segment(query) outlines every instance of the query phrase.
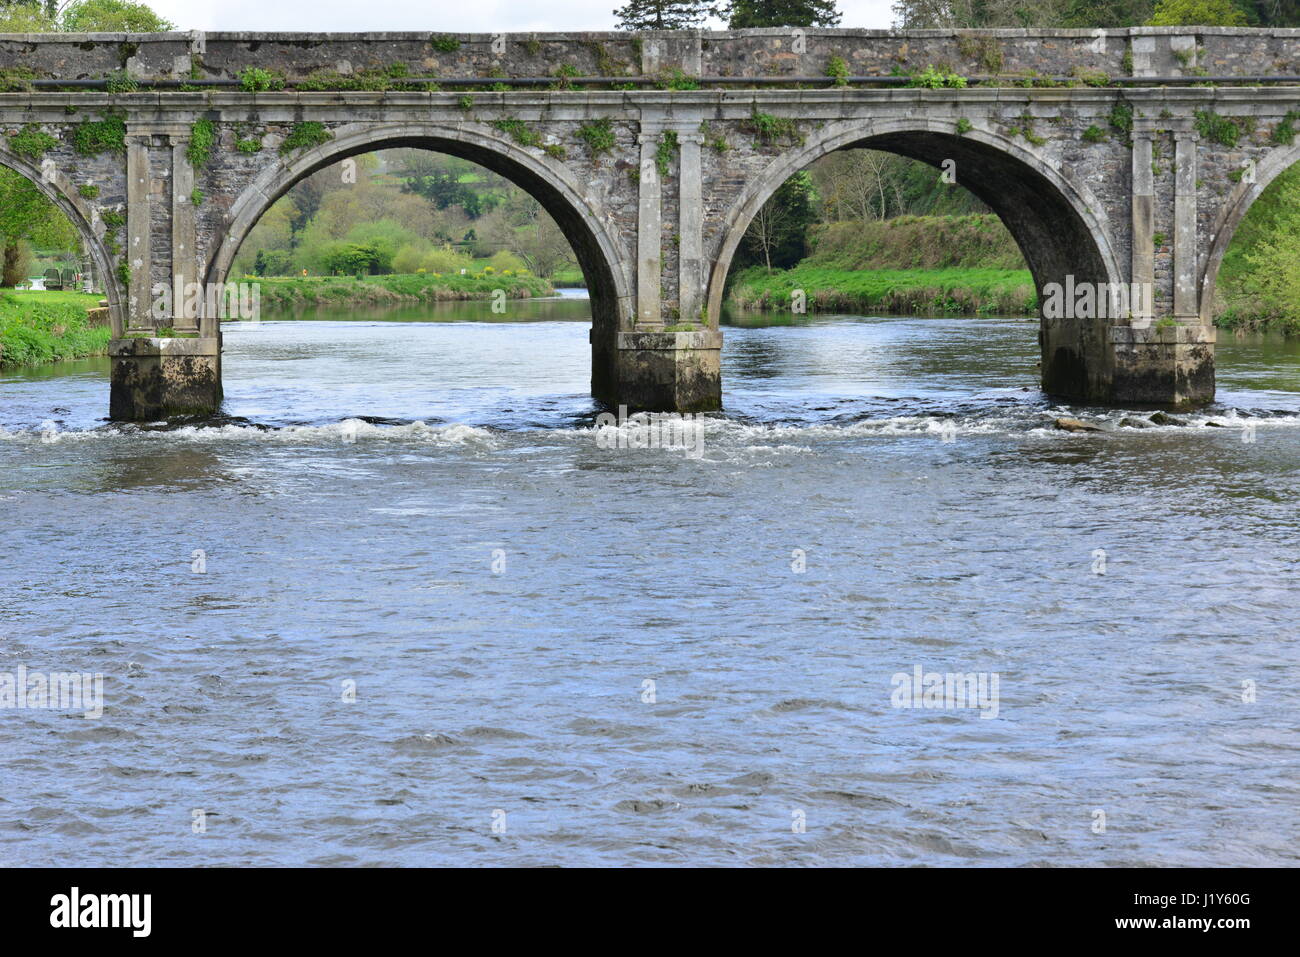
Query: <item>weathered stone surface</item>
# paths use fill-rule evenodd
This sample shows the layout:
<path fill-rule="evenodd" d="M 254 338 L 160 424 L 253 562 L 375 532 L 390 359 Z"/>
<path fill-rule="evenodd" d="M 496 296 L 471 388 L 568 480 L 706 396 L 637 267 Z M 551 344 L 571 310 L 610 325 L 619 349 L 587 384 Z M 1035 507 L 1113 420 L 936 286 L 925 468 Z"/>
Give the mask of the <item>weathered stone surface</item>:
<path fill-rule="evenodd" d="M 892 31 L 828 30 L 471 35 L 454 33 L 61 35 L 0 36 L 0 68 L 31 70 L 35 88 L 0 94 L 0 163 L 28 176 L 70 215 L 105 282 L 114 333 L 146 336 L 162 325 L 217 341 L 214 317 L 153 316 L 153 290 L 177 278 L 225 282 L 239 245 L 265 210 L 303 176 L 348 157 L 389 146 L 423 147 L 471 159 L 506 176 L 534 195 L 558 221 L 574 247 L 592 294 L 593 394 L 605 402 L 652 410 L 717 408 L 720 400 L 718 319 L 732 257 L 747 225 L 786 178 L 835 149 L 871 146 L 945 166 L 1001 216 L 1022 247 L 1040 293 L 1052 283 L 1150 284 L 1151 314 L 1041 319 L 1042 388 L 1065 399 L 1184 407 L 1209 401 L 1214 390 L 1212 310 L 1217 269 L 1233 232 L 1253 199 L 1300 155 L 1282 125 L 1300 98 L 1294 84 L 1193 86 L 1208 76 L 1247 77 L 1300 73 L 1300 31 L 1171 27 L 1118 30 Z M 178 383 L 185 405 L 205 390 L 202 356 L 122 353 L 123 382 Z M 934 90 L 891 85 L 890 75 L 934 67 L 970 76 L 1003 75 L 995 84 Z M 101 80 L 124 65 L 142 86 L 136 93 L 54 89 L 41 83 Z M 1231 145 L 1199 136 L 1198 110 L 1232 119 L 1241 133 Z M 14 152 L 11 137 L 30 124 L 56 138 L 40 157 Z M 237 78 L 253 65 L 282 75 L 288 88 L 245 93 Z M 122 120 L 119 136 L 86 150 L 83 124 L 113 122 Z M 837 86 L 825 74 L 837 57 L 852 76 L 880 82 Z M 212 148 L 194 167 L 189 145 L 211 123 Z M 305 124 L 320 124 L 317 142 L 281 152 Z M 168 402 L 116 402 L 133 414 Z"/>
<path fill-rule="evenodd" d="M 110 417 L 115 420 L 134 421 L 152 421 L 180 415 L 211 415 L 219 410 L 222 397 L 219 363 L 219 342 L 214 338 L 131 338 L 114 340 L 109 344 L 112 366 L 110 390 Z"/>

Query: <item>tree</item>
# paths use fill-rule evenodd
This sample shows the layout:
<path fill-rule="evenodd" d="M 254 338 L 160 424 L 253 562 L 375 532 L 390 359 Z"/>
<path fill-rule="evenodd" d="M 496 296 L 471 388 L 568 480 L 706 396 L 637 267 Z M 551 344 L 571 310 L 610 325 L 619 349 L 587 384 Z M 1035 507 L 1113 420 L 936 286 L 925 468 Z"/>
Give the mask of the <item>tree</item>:
<path fill-rule="evenodd" d="M 0 2 L 0 32 L 11 33 L 30 33 L 51 32 L 57 29 L 56 10 L 50 8 L 50 4 L 43 4 L 30 0 L 8 0 L 8 2 Z"/>
<path fill-rule="evenodd" d="M 561 267 L 571 262 L 574 257 L 569 241 L 563 232 L 550 216 L 543 213 L 532 226 L 520 229 L 515 238 L 515 249 L 535 274 L 546 277 L 552 276 Z"/>
<path fill-rule="evenodd" d="M 60 29 L 69 32 L 163 32 L 175 29 L 175 25 L 158 15 L 145 4 L 128 0 L 79 0 L 64 10 L 60 19 Z"/>
<path fill-rule="evenodd" d="M 710 0 L 629 0 L 626 5 L 615 10 L 614 14 L 618 19 L 617 28 L 624 30 L 677 30 L 697 27 L 715 11 Z"/>
<path fill-rule="evenodd" d="M 937 0 L 896 0 L 892 7 L 896 26 L 905 29 L 1009 27 L 1048 27 L 1060 24 L 1064 0 Z"/>
<path fill-rule="evenodd" d="M 783 183 L 754 218 L 741 241 L 733 268 L 762 262 L 768 269 L 792 267 L 807 254 L 807 231 L 814 219 L 814 191 L 811 177 L 806 170 L 795 174 Z"/>
<path fill-rule="evenodd" d="M 729 29 L 736 29 L 799 26 L 835 27 L 839 24 L 841 17 L 834 0 L 732 0 L 727 10 Z"/>
<path fill-rule="evenodd" d="M 3 245 L 3 274 L 0 278 L 0 285 L 10 287 L 27 278 L 23 264 L 24 242 L 64 252 L 77 252 L 80 248 L 80 238 L 75 227 L 50 199 L 24 176 L 5 167 L 0 167 L 0 241 Z"/>
<path fill-rule="evenodd" d="M 1146 22 L 1150 26 L 1244 26 L 1248 23 L 1245 13 L 1231 0 L 1157 0 L 1154 15 Z"/>

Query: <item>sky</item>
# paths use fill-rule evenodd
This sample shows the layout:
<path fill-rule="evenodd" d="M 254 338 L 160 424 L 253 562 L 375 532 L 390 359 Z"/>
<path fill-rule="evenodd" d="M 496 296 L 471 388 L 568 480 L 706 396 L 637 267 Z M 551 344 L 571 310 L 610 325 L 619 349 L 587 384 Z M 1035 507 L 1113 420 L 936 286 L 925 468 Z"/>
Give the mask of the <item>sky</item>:
<path fill-rule="evenodd" d="M 467 5 L 445 0 L 384 0 L 368 3 L 359 0 L 145 0 L 158 13 L 175 23 L 179 29 L 283 31 L 407 31 L 496 33 L 614 29 L 615 20 L 612 11 L 627 0 L 472 0 Z M 891 26 L 890 0 L 837 0 L 843 15 L 840 27 L 886 29 Z"/>

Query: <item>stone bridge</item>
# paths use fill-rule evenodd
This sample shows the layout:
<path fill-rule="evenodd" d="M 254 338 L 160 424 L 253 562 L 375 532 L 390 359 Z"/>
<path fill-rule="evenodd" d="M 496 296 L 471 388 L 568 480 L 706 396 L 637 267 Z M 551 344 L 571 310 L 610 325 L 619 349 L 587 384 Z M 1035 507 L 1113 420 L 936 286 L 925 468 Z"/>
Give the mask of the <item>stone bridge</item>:
<path fill-rule="evenodd" d="M 704 410 L 721 406 L 719 314 L 729 265 L 747 225 L 785 178 L 833 150 L 857 146 L 886 150 L 945 167 L 1000 215 L 1024 251 L 1042 300 L 1051 284 L 1151 290 L 1124 309 L 1045 310 L 1041 319 L 1042 385 L 1047 393 L 1089 403 L 1193 405 L 1213 398 L 1215 333 L 1211 323 L 1216 274 L 1228 242 L 1250 204 L 1278 173 L 1300 158 L 1300 30 L 1186 29 L 947 31 L 760 30 L 720 32 L 537 34 L 117 34 L 0 36 L 0 161 L 35 181 L 73 220 L 105 285 L 114 334 L 111 416 L 127 420 L 214 410 L 221 401 L 220 324 L 207 305 L 157 318 L 154 297 L 164 285 L 226 282 L 239 244 L 270 205 L 307 174 L 352 155 L 389 147 L 422 147 L 472 160 L 509 178 L 538 199 L 568 233 L 592 293 L 592 394 L 603 403 L 652 410 Z"/>

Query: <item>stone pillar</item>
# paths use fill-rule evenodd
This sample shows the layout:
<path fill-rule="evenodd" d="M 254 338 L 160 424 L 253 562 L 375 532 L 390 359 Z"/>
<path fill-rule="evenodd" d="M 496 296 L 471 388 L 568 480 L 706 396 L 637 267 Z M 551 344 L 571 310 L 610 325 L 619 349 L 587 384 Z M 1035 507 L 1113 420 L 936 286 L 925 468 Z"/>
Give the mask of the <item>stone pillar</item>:
<path fill-rule="evenodd" d="M 1154 178 L 1152 168 L 1152 132 L 1135 130 L 1131 161 L 1133 194 L 1131 198 L 1132 228 L 1131 281 L 1145 289 L 1154 290 Z M 1149 322 L 1152 318 L 1150 309 L 1143 308 L 1134 311 L 1134 319 Z M 1143 306 L 1155 299 L 1153 295 L 1140 297 Z"/>
<path fill-rule="evenodd" d="M 1175 139 L 1172 316 L 1134 315 L 1132 323 L 1112 326 L 1109 339 L 1113 354 L 1113 377 L 1108 400 L 1111 404 L 1191 408 L 1214 400 L 1214 350 L 1217 335 L 1213 327 L 1200 325 L 1197 286 L 1197 246 L 1196 139 L 1189 120 L 1172 121 Z M 1150 131 L 1135 132 L 1133 155 L 1133 283 L 1153 282 L 1153 187 Z"/>
<path fill-rule="evenodd" d="M 1175 179 L 1173 308 L 1174 316 L 1181 324 L 1196 325 L 1200 324 L 1197 285 L 1197 157 L 1195 131 L 1190 129 L 1175 130 Z"/>
<path fill-rule="evenodd" d="M 199 314 L 186 309 L 187 285 L 199 281 L 196 257 L 196 209 L 193 202 L 194 172 L 188 157 L 190 138 L 187 130 L 184 134 L 172 134 L 170 138 L 172 153 L 171 238 L 173 294 L 174 298 L 173 327 L 179 335 L 199 334 Z"/>
<path fill-rule="evenodd" d="M 221 401 L 219 334 L 201 335 L 197 316 L 187 316 L 184 307 L 184 283 L 198 281 L 195 214 L 192 202 L 193 172 L 186 155 L 189 136 L 188 125 L 130 126 L 127 137 L 127 301 L 128 325 L 124 338 L 111 341 L 110 419 L 122 421 L 150 421 L 184 415 L 207 416 L 218 411 Z M 165 276 L 176 300 L 169 316 L 153 317 L 155 265 L 160 278 Z M 169 196 L 151 170 L 151 159 L 166 165 L 172 182 Z M 160 338 L 157 334 L 160 326 L 171 326 L 176 335 Z M 154 145 L 163 138 L 166 146 Z"/>
<path fill-rule="evenodd" d="M 151 200 L 152 178 L 149 157 L 152 133 L 137 133 L 133 131 L 127 138 L 126 154 L 127 204 L 127 234 L 125 256 L 129 271 L 129 279 L 126 290 L 128 335 L 146 335 L 154 332 L 155 324 L 151 314 Z"/>
<path fill-rule="evenodd" d="M 640 136 L 635 314 L 616 334 L 612 356 L 605 360 L 593 336 L 593 359 L 599 364 L 593 373 L 593 392 L 598 401 L 610 407 L 627 406 L 630 411 L 689 412 L 716 410 L 721 407 L 720 351 L 722 335 L 714 329 L 664 331 L 662 295 L 662 181 L 655 161 L 660 139 L 659 123 L 652 123 Z M 700 136 L 678 132 L 679 210 L 679 309 L 682 326 L 698 324 L 703 295 L 704 264 L 702 227 L 703 217 L 700 165 Z"/>
<path fill-rule="evenodd" d="M 700 322 L 703 318 L 705 295 L 705 276 L 703 244 L 703 214 L 701 152 L 702 137 L 700 133 L 693 131 L 678 133 L 679 151 L 679 274 L 678 291 L 680 318 L 683 323 Z"/>
<path fill-rule="evenodd" d="M 638 186 L 638 219 L 636 277 L 636 324 L 638 328 L 654 329 L 662 328 L 661 291 L 662 236 L 661 209 L 661 182 L 656 162 L 657 134 L 644 132 L 639 135 L 640 159 Z"/>

